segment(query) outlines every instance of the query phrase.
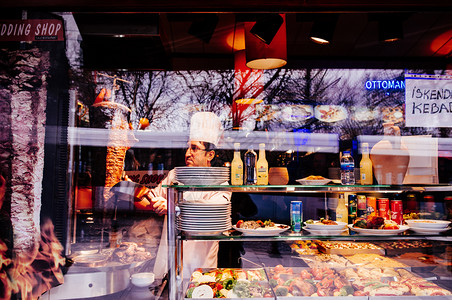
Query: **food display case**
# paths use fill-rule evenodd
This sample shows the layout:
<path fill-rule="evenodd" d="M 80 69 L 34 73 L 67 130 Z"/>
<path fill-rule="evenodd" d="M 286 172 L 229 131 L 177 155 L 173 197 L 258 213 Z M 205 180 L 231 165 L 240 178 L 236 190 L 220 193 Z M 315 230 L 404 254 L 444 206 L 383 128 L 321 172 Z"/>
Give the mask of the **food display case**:
<path fill-rule="evenodd" d="M 443 195 L 452 191 L 452 185 L 400 185 L 344 186 L 340 185 L 304 186 L 296 185 L 276 186 L 203 186 L 168 185 L 170 197 L 168 219 L 169 257 L 174 257 L 170 262 L 170 299 L 198 298 L 252 298 L 254 290 L 265 291 L 265 288 L 256 288 L 255 284 L 263 280 L 271 286 L 271 293 L 255 293 L 256 297 L 279 299 L 310 299 L 317 297 L 332 299 L 343 296 L 352 296 L 357 299 L 450 299 L 452 294 L 451 273 L 452 256 L 449 229 L 423 232 L 417 231 L 416 225 L 397 233 L 378 229 L 382 232 L 356 232 L 348 229 L 344 232 L 331 234 L 327 231 L 318 235 L 308 231 L 294 232 L 289 230 L 275 234 L 266 234 L 247 235 L 231 230 L 219 234 L 193 235 L 180 230 L 175 226 L 179 213 L 178 203 L 182 202 L 184 192 L 200 191 L 205 192 L 215 190 L 281 197 L 292 195 L 299 199 L 304 196 L 314 195 L 327 201 L 328 195 L 340 193 L 389 196 L 407 193 Z M 224 267 L 213 270 L 205 270 L 199 269 L 191 272 L 190 278 L 185 278 L 182 263 L 182 242 L 192 240 L 204 240 L 226 242 L 239 242 L 249 245 L 250 251 L 260 248 L 266 248 L 270 245 L 279 244 L 278 260 L 272 259 L 272 252 L 261 252 L 259 256 L 250 257 L 245 254 L 243 258 L 251 258 L 238 269 Z M 260 267 L 265 273 L 260 280 L 245 275 L 250 268 Z M 242 282 L 235 290 L 232 283 L 225 288 L 226 279 L 231 278 L 237 284 L 243 274 Z M 436 220 L 416 219 L 427 224 L 435 224 Z M 303 199 L 304 205 L 310 206 L 309 197 Z M 249 289 L 242 293 L 244 285 Z M 234 291 L 241 293 L 239 297 Z M 195 291 L 196 287 L 203 286 Z"/>

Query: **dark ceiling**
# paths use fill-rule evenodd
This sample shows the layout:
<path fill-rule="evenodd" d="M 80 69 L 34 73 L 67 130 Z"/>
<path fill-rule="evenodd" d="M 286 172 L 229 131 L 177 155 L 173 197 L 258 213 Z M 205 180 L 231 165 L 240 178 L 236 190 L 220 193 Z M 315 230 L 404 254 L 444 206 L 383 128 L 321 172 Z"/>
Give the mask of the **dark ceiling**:
<path fill-rule="evenodd" d="M 409 1 L 351 1 L 327 0 L 281 1 L 276 0 L 258 1 L 155 1 L 134 0 L 122 2 L 115 0 L 87 1 L 40 0 L 38 5 L 29 0 L 15 0 L 0 4 L 0 8 L 15 9 L 23 8 L 56 11 L 72 11 L 83 38 L 84 64 L 87 69 L 162 69 L 173 70 L 196 69 L 221 69 L 234 67 L 234 50 L 225 40 L 244 21 L 253 21 L 254 16 L 269 12 L 286 13 L 288 68 L 312 68 L 327 67 L 350 68 L 386 68 L 445 69 L 452 64 L 452 1 L 435 0 Z M 328 45 L 314 44 L 308 37 L 315 22 L 328 15 L 337 17 L 332 42 Z M 388 23 L 391 17 L 400 20 L 403 27 L 403 40 L 391 43 L 379 42 L 379 22 Z M 189 11 L 198 13 L 185 13 Z"/>
<path fill-rule="evenodd" d="M 221 69 L 234 67 L 234 52 L 227 39 L 243 20 L 252 20 L 252 14 L 234 14 L 230 13 L 214 14 L 97 14 L 75 13 L 74 15 L 83 37 L 83 48 L 85 52 L 85 66 L 89 68 L 160 69 Z M 308 36 L 314 23 L 325 14 L 313 13 L 286 13 L 288 68 L 335 67 L 356 68 L 444 68 L 451 62 L 452 40 L 452 14 L 439 12 L 407 12 L 394 14 L 368 13 L 333 13 L 338 17 L 331 43 L 327 45 L 320 45 L 312 42 Z M 399 19 L 403 27 L 403 39 L 392 43 L 380 43 L 378 24 L 391 17 Z"/>

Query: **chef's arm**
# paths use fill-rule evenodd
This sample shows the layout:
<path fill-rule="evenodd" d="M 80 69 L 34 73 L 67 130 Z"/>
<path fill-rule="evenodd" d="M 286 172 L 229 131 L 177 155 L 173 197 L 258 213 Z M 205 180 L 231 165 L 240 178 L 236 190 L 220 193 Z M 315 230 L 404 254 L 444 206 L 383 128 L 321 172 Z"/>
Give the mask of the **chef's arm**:
<path fill-rule="evenodd" d="M 169 185 L 175 176 L 174 174 L 174 170 L 171 170 L 168 174 L 166 178 L 156 187 L 147 191 L 141 199 L 141 201 L 134 203 L 138 207 L 144 207 L 149 210 L 154 210 L 158 215 L 163 215 L 167 213 L 167 189 L 162 186 L 165 185 Z"/>
<path fill-rule="evenodd" d="M 167 199 L 161 196 L 157 196 L 154 190 L 150 189 L 148 189 L 148 191 L 141 197 L 141 201 L 139 201 L 135 202 L 135 206 L 138 208 L 143 208 L 147 210 L 151 210 L 155 211 L 159 216 L 163 215 L 167 213 Z"/>

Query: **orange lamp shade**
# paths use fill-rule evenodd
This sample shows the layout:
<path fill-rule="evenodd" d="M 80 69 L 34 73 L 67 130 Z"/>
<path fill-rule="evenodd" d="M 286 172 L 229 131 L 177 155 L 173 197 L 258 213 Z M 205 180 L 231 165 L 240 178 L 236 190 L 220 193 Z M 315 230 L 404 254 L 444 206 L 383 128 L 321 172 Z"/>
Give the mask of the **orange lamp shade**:
<path fill-rule="evenodd" d="M 245 39 L 246 61 L 246 66 L 252 69 L 274 69 L 286 65 L 287 61 L 287 47 L 286 26 L 285 15 L 282 13 L 283 22 L 270 44 L 267 44 L 249 32 L 255 23 L 256 22 L 245 22 Z"/>

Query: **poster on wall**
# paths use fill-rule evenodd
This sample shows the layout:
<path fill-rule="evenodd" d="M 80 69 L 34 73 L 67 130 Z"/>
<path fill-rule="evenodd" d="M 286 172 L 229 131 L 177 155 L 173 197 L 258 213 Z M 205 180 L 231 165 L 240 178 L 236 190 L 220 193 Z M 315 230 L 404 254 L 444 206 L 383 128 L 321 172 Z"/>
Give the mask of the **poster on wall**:
<path fill-rule="evenodd" d="M 405 104 L 406 126 L 409 127 L 452 127 L 452 75 L 427 75 L 405 74 Z"/>

